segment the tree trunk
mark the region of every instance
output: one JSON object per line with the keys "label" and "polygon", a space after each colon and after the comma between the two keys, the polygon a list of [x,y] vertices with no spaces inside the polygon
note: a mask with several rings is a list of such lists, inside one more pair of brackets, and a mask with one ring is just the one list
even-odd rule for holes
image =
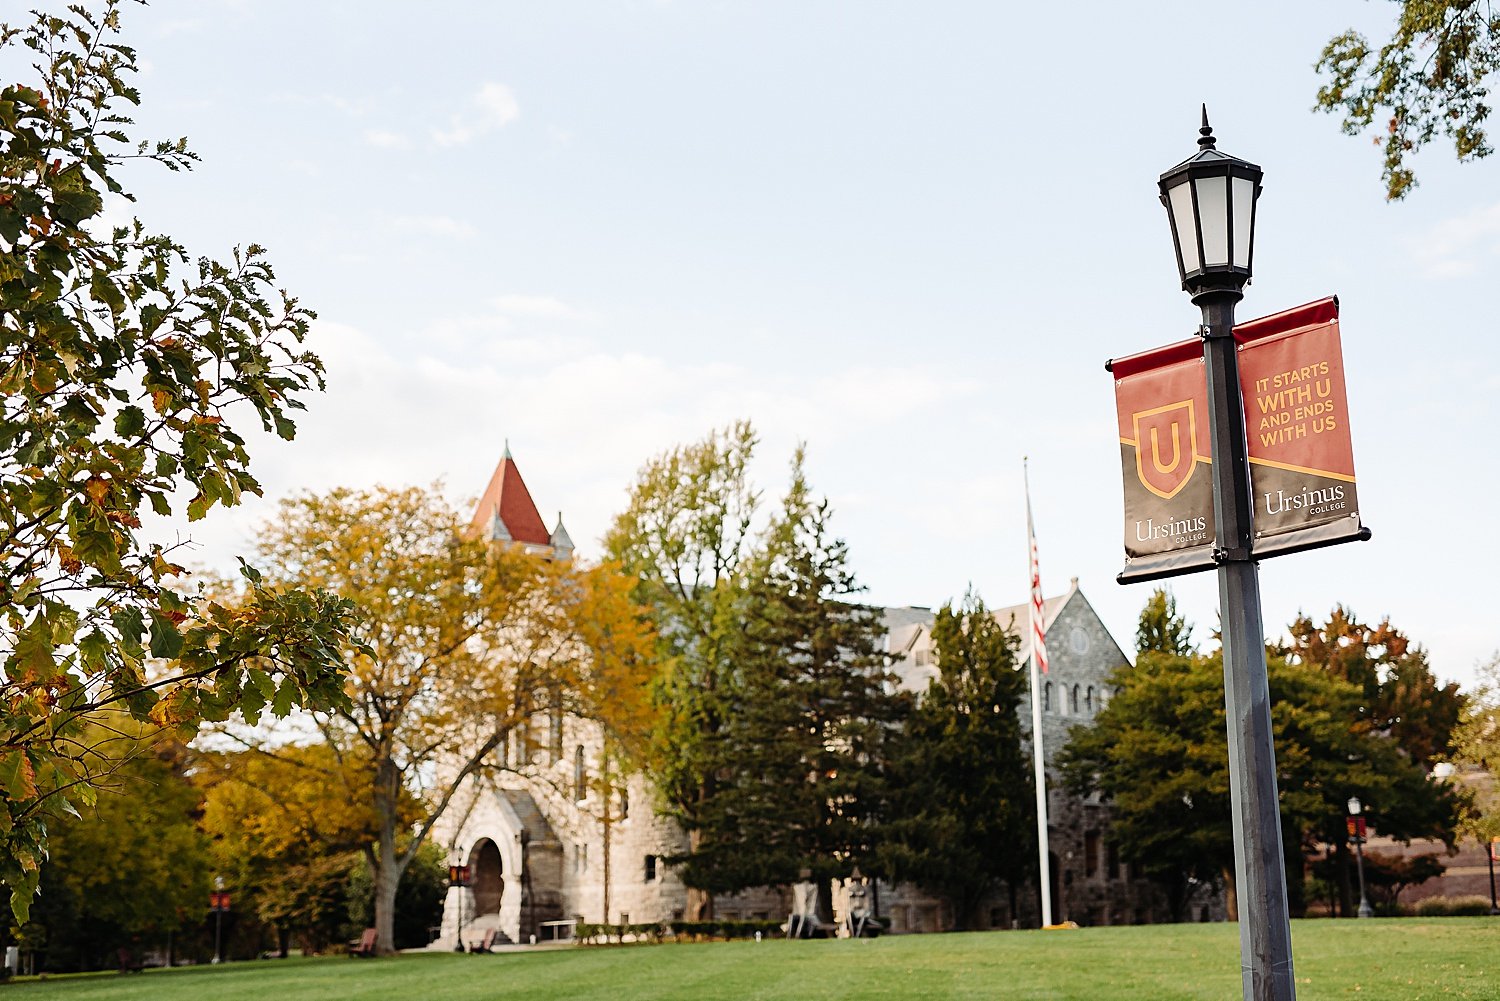
{"label": "tree trunk", "polygon": [[[712,894],[705,890],[688,886],[685,904],[686,910],[686,919],[690,921],[711,921],[714,917],[714,902]],[[694,829],[688,832],[690,853],[696,854],[701,846],[702,836],[700,830]],[[697,797],[700,804],[706,801],[708,794],[706,783],[700,782],[697,791]]]}
{"label": "tree trunk", "polygon": [[378,763],[374,798],[379,827],[375,856],[372,861],[375,903],[376,952],[380,955],[394,954],[394,918],[396,891],[401,871],[397,858],[396,841],[400,787],[399,772],[394,762],[387,757]]}
{"label": "tree trunk", "polygon": [[1185,876],[1179,873],[1173,873],[1161,883],[1167,901],[1170,923],[1179,923],[1183,921],[1183,916],[1187,906],[1187,901],[1190,894],[1190,887]]}
{"label": "tree trunk", "polygon": [[1228,920],[1237,922],[1239,918],[1234,868],[1224,868],[1223,873],[1226,910]]}
{"label": "tree trunk", "polygon": [[611,908],[612,872],[611,860],[612,850],[611,838],[612,828],[611,820],[610,787],[607,783],[602,783],[604,806],[601,827],[602,840],[603,914],[603,922],[607,924],[611,923],[610,912]]}
{"label": "tree trunk", "polygon": [[376,861],[374,876],[375,910],[375,926],[377,933],[377,954],[388,955],[395,953],[394,938],[394,916],[397,887],[400,875],[393,852],[382,852]]}
{"label": "tree trunk", "polygon": [[284,925],[279,925],[276,930],[278,945],[278,957],[283,959],[288,958],[290,938],[290,929]]}
{"label": "tree trunk", "polygon": [[1302,856],[1299,840],[1292,838],[1284,840],[1286,855],[1285,865],[1289,915],[1293,918],[1304,918],[1307,912],[1306,877],[1305,863]]}

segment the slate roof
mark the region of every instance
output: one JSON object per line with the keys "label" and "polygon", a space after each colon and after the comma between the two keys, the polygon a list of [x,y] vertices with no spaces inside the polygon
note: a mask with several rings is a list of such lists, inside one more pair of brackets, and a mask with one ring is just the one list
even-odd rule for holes
{"label": "slate roof", "polygon": [[548,532],[507,445],[500,461],[484,493],[477,504],[471,524],[478,532],[490,534],[493,520],[497,514],[512,541],[546,546],[551,544],[551,533]]}

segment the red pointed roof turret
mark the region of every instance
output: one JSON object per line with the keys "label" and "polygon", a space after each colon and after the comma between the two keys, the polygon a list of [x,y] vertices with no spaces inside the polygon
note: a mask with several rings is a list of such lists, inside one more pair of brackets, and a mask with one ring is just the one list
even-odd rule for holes
{"label": "red pointed roof turret", "polygon": [[510,540],[546,546],[550,544],[550,536],[511,454],[507,442],[502,458],[476,508],[470,523],[476,530],[496,538],[503,537],[494,531],[494,522],[498,520]]}

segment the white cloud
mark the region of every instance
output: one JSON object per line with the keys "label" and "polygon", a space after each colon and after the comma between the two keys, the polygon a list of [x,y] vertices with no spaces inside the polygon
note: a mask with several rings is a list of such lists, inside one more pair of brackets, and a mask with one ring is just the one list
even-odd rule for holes
{"label": "white cloud", "polygon": [[477,229],[469,223],[444,216],[407,216],[394,219],[394,225],[400,230],[446,239],[468,239],[477,235]]}
{"label": "white cloud", "polygon": [[409,147],[410,141],[404,134],[380,129],[370,129],[365,131],[364,136],[367,143],[378,148],[391,149],[404,149]]}
{"label": "white cloud", "polygon": [[519,117],[520,109],[513,92],[505,85],[487,81],[471,99],[470,107],[452,115],[448,129],[432,129],[433,139],[440,145],[447,146],[465,144],[484,134],[505,126]]}
{"label": "white cloud", "polygon": [[587,319],[590,314],[552,297],[509,294],[495,298],[493,303],[497,310],[506,316],[572,320]]}
{"label": "white cloud", "polygon": [[1496,257],[1500,257],[1500,202],[1468,213],[1439,222],[1413,241],[1412,250],[1419,268],[1425,276],[1432,278],[1460,278],[1493,271]]}
{"label": "white cloud", "polygon": [[[652,455],[741,417],[753,419],[765,442],[757,476],[773,493],[784,481],[785,462],[797,440],[814,441],[814,482],[828,455],[861,448],[896,432],[920,410],[930,414],[976,394],[978,382],[945,370],[906,363],[855,365],[839,371],[811,371],[793,366],[770,378],[747,363],[649,354],[569,337],[508,335],[503,317],[494,314],[442,322],[398,344],[383,342],[354,327],[319,320],[308,344],[327,363],[328,393],[308,398],[296,442],[288,444],[257,432],[246,437],[267,497],[192,526],[171,525],[203,543],[195,557],[208,566],[233,569],[233,554],[248,552],[257,524],[273,513],[275,500],[297,491],[445,480],[454,499],[470,498],[483,487],[507,437],[548,522],[560,506],[575,537],[587,547],[604,531],[641,463]],[[526,304],[557,302],[539,297],[505,297]]]}
{"label": "white cloud", "polygon": [[157,27],[156,31],[159,37],[169,37],[181,34],[195,34],[205,26],[205,21],[201,18],[180,18],[166,20]]}

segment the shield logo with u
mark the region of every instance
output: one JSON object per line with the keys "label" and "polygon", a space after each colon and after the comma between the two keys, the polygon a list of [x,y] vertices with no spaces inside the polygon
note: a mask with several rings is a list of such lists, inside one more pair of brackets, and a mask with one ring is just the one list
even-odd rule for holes
{"label": "shield logo with u", "polygon": [[1193,400],[1189,399],[1132,415],[1136,446],[1136,466],[1141,483],[1154,494],[1165,499],[1174,497],[1189,481],[1196,465],[1196,432]]}

